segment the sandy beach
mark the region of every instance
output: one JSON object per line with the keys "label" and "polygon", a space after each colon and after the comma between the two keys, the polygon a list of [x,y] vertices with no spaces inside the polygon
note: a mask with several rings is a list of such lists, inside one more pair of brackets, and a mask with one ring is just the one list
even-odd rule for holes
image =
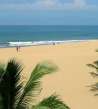
{"label": "sandy beach", "polygon": [[18,59],[23,65],[24,68],[23,73],[23,79],[26,80],[29,78],[30,74],[30,73],[37,63],[41,62],[46,60],[54,62],[58,67],[59,69],[59,71],[55,73],[44,77],[42,81],[42,85],[43,89],[38,99],[40,100],[44,97],[46,97],[56,92],[64,101],[71,109],[98,109],[98,97],[93,95],[95,94],[88,89],[91,89],[87,86],[93,84],[96,80],[92,78],[92,76],[88,73],[93,70],[89,68],[88,68],[86,64],[92,63],[92,62],[97,60],[98,58],[98,52],[96,52],[96,50],[98,47],[98,41],[87,41],[85,42],[70,43],[55,45],[47,45],[37,46],[23,47],[19,50],[21,51],[17,53],[16,48],[0,48],[0,62],[7,62],[9,59],[14,58]]}

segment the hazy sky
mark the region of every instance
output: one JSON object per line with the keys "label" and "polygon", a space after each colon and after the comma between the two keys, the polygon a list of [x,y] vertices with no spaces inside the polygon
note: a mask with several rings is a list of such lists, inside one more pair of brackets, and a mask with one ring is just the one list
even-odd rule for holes
{"label": "hazy sky", "polygon": [[0,0],[0,25],[15,25],[13,24],[22,25],[98,25],[98,0]]}

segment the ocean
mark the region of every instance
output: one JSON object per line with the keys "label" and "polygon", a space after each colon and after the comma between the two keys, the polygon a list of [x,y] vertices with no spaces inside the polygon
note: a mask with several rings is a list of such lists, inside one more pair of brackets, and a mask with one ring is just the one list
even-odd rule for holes
{"label": "ocean", "polygon": [[[17,25],[13,26],[3,25],[5,26],[0,26],[0,47],[7,46],[9,45],[9,41],[10,42],[14,42],[15,45],[15,42],[35,42],[44,41],[42,42],[52,41],[69,41],[76,40],[74,41],[79,40],[85,40],[98,39],[98,26],[59,26],[61,25],[53,26],[40,26],[42,25],[38,26],[39,25],[35,26],[26,26],[28,25],[19,26]],[[31,44],[29,43],[26,45]],[[10,43],[12,44],[14,43]]]}

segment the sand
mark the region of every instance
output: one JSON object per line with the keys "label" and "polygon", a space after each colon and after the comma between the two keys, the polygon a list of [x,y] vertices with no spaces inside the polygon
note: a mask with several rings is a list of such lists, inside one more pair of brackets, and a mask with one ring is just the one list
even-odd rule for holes
{"label": "sand", "polygon": [[21,48],[20,52],[17,53],[16,48],[0,48],[0,62],[6,62],[13,57],[17,59],[23,64],[24,68],[23,74],[24,80],[28,79],[30,75],[30,73],[37,63],[42,61],[47,60],[54,62],[59,68],[59,71],[53,74],[47,76],[43,78],[42,83],[43,90],[42,91],[40,97],[39,95],[39,100],[40,100],[44,97],[46,97],[50,95],[55,92],[60,95],[60,96],[67,105],[73,109],[98,109],[98,97],[93,95],[95,94],[88,89],[91,89],[87,86],[93,84],[95,80],[89,73],[93,69],[88,68],[86,64],[91,63],[96,60],[98,59],[98,52],[96,52],[96,50],[98,47],[98,41],[87,41],[85,42],[69,43],[57,45],[45,45],[41,46],[23,47]]}

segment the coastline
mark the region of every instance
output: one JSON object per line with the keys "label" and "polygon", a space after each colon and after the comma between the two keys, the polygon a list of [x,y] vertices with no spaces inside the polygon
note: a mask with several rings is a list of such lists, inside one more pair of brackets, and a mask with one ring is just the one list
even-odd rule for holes
{"label": "coastline", "polygon": [[21,47],[34,46],[47,45],[56,45],[60,44],[73,43],[85,42],[92,41],[97,41],[98,39],[90,39],[86,40],[64,40],[50,41],[19,41],[13,42],[15,41],[11,42],[1,42],[0,44],[0,48],[11,48],[19,46]]}
{"label": "coastline", "polygon": [[94,83],[95,81],[89,73],[93,69],[89,69],[87,66],[87,64],[92,63],[92,62],[97,60],[98,58],[98,52],[96,52],[96,50],[98,47],[98,40],[89,40],[91,41],[87,41],[76,43],[67,43],[52,45],[37,46],[23,47],[20,50],[20,52],[17,52],[15,48],[0,49],[0,62],[6,63],[9,59],[14,58],[15,58],[20,62],[23,64],[24,69],[22,75],[23,80],[26,81],[29,77],[32,70],[35,66],[38,63],[42,61],[48,60],[53,62],[58,66],[59,70],[59,71],[51,75],[49,75],[43,78],[42,81],[42,86],[43,90],[42,91],[40,96],[39,94],[38,100],[40,100],[56,92],[56,93],[60,95],[60,96],[67,105],[73,109],[98,109],[98,97],[95,97],[93,92],[91,92],[89,87],[86,87]]}

